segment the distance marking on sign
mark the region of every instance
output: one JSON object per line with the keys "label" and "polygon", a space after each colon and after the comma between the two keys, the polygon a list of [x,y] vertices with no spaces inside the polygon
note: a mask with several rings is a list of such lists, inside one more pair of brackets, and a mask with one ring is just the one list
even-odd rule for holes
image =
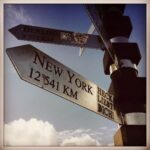
{"label": "distance marking on sign", "polygon": [[30,45],[25,45],[16,47],[10,48],[9,47],[6,51],[8,55],[19,75],[21,79],[26,81],[39,87],[55,94],[83,107],[96,113],[113,121],[121,124],[121,121],[116,113],[116,112],[113,105],[113,96],[102,89],[95,84],[66,66],[49,56],[36,48]]}

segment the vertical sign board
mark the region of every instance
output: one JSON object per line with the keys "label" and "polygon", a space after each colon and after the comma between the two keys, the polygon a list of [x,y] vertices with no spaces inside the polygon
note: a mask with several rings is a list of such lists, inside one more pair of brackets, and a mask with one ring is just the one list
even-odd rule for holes
{"label": "vertical sign board", "polygon": [[72,102],[90,110],[98,114],[118,123],[122,123],[121,122],[118,116],[117,116],[113,106],[113,96],[109,94],[95,84],[88,80],[83,77],[69,68],[42,52],[34,47],[30,45],[22,45],[24,46],[20,46],[12,48],[8,48],[6,51],[18,73],[20,77],[20,78],[41,88],[53,93],[66,99]]}

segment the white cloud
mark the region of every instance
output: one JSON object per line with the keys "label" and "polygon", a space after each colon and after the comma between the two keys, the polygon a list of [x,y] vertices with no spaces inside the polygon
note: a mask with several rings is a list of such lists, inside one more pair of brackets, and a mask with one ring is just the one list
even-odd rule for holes
{"label": "white cloud", "polygon": [[97,135],[99,135],[100,134],[95,131],[90,129],[77,129],[75,130],[67,130],[59,132],[59,140],[61,145],[64,146],[73,146],[73,145],[77,146],[81,145],[79,146],[90,146],[88,145],[93,146],[100,146],[101,144],[100,145],[99,140],[101,140],[101,137]]}
{"label": "white cloud", "polygon": [[108,130],[104,130],[107,128],[102,127],[101,130],[81,129],[80,128],[75,130],[66,130],[58,132],[55,129],[53,125],[47,122],[41,121],[43,120],[38,120],[34,118],[31,119],[27,121],[23,119],[16,120],[11,122],[12,123],[5,124],[4,131],[4,135],[5,145],[10,146],[111,146],[113,141],[112,141],[110,136],[110,132],[105,132]]}
{"label": "white cloud", "polygon": [[78,133],[76,134],[81,133],[84,131],[82,129],[78,129],[74,131],[74,134]]}
{"label": "white cloud", "polygon": [[33,24],[32,21],[31,17],[29,15],[27,11],[26,13],[26,11],[23,7],[19,6],[16,7],[16,6],[12,4],[10,5],[6,5],[6,9],[5,10],[7,18],[8,16],[7,21],[13,25],[17,25],[22,23],[23,24],[31,24],[31,25]]}
{"label": "white cloud", "polygon": [[5,130],[4,128],[5,134],[5,145],[13,146],[17,146],[22,145],[22,146],[43,145],[57,145],[58,143],[58,138],[57,133],[54,127],[50,123],[37,120],[38,119],[31,119],[28,121],[22,120],[24,119],[18,119],[20,120],[16,120],[10,123],[5,125]]}
{"label": "white cloud", "polygon": [[63,130],[65,131],[61,131],[59,134],[60,136],[69,134],[73,132],[73,130]]}
{"label": "white cloud", "polygon": [[88,135],[84,135],[80,137],[72,137],[64,140],[61,145],[64,146],[96,146],[97,144],[96,140],[91,137]]}

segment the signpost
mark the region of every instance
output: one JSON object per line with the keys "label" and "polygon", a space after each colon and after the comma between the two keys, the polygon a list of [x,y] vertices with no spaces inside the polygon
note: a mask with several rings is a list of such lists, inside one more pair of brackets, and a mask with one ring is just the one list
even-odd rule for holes
{"label": "signpost", "polygon": [[96,113],[113,121],[121,124],[122,123],[117,114],[114,108],[113,101],[113,96],[102,89],[95,84],[85,78],[59,62],[42,52],[36,48],[30,45],[25,45],[16,47],[10,48],[9,47],[6,51],[19,75],[21,79],[26,81],[39,87],[53,93],[66,99],[85,108],[90,110]]}
{"label": "signpost", "polygon": [[81,33],[72,32],[68,31],[53,29],[40,27],[25,25],[19,25],[10,29],[9,30],[17,39],[22,40],[33,41],[38,42],[49,43],[65,45],[72,46],[83,47],[88,48],[92,48],[104,50],[104,46],[102,40],[97,35],[93,35]]}
{"label": "signpost", "polygon": [[145,110],[146,102],[146,78],[138,77],[137,65],[139,64],[141,58],[140,51],[136,43],[128,43],[129,38],[131,34],[132,28],[132,24],[129,16],[125,16],[123,15],[125,8],[125,4],[106,4],[102,5],[86,5],[87,10],[90,17],[99,35],[103,40],[104,44],[107,49],[105,52],[103,59],[104,70],[105,74],[110,75],[112,81],[109,89],[109,93],[113,94],[114,98],[114,104],[120,114],[122,118],[123,122],[114,136],[114,142],[115,146],[146,146],[146,108]]}
{"label": "signpost", "polygon": [[[109,91],[110,93],[106,92],[95,84],[85,78],[39,50],[30,45],[26,45],[10,48],[6,50],[21,79],[26,81],[48,91],[53,93],[85,108],[122,125],[116,133],[114,137],[115,145],[138,146],[146,146],[146,140],[145,105],[146,93],[146,78],[141,78],[137,77],[137,72],[134,61],[140,61],[140,54],[137,46],[133,43],[127,43],[132,30],[132,25],[129,16],[123,16],[125,6],[124,4],[118,5],[107,5],[87,5],[85,6],[92,21],[99,35],[92,35],[61,30],[38,27],[26,25],[19,25],[9,30],[17,39],[39,42],[58,44],[81,47],[81,53],[83,48],[92,48],[106,50],[104,57],[104,71],[106,75],[110,74],[112,81]],[[141,118],[140,123],[138,118],[141,114],[141,111],[145,119]],[[133,115],[138,117],[131,117],[131,112]],[[130,88],[130,84],[135,85]],[[127,64],[125,62],[133,62]]]}

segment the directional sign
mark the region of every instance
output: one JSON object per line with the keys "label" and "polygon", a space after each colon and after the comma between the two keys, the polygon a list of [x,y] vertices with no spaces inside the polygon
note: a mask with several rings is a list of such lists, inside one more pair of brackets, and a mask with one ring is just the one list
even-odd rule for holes
{"label": "directional sign", "polygon": [[102,51],[104,48],[103,42],[100,40],[99,36],[95,35],[86,34],[73,32],[61,30],[52,29],[48,28],[39,27],[26,25],[19,25],[10,29],[9,30],[17,39],[22,40],[32,41],[39,42],[49,43],[66,45],[73,46],[89,48],[101,49]]}
{"label": "directional sign", "polygon": [[26,81],[39,87],[53,93],[66,99],[72,102],[90,110],[98,114],[118,123],[121,123],[121,121],[117,115],[116,111],[114,109],[113,100],[113,96],[102,89],[95,84],[85,78],[62,64],[34,47],[30,45],[22,45],[24,46],[20,46],[12,48],[8,48],[6,51],[18,73],[21,79]]}

